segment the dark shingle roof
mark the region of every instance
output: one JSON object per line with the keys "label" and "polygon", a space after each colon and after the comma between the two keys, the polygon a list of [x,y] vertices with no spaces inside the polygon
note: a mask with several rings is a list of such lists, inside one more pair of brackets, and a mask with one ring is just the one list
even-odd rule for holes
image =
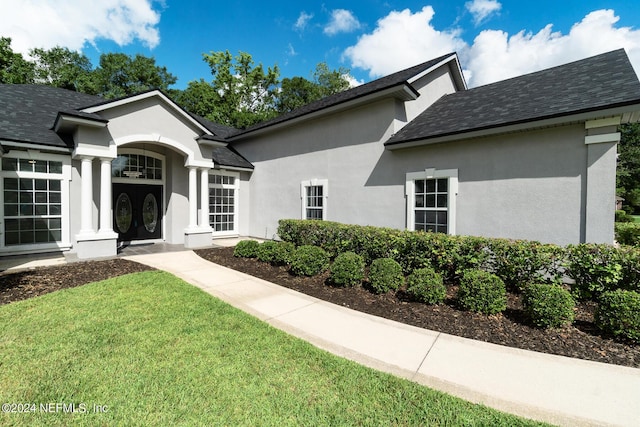
{"label": "dark shingle roof", "polygon": [[465,91],[457,92],[444,96],[421,114],[390,139],[385,145],[397,144],[418,140],[425,140],[470,132],[594,111],[606,108],[628,105],[640,102],[640,84],[624,50],[620,49],[579,61]]}
{"label": "dark shingle roof", "polygon": [[233,147],[227,146],[222,147],[214,147],[212,154],[213,159],[216,166],[225,167],[234,167],[246,169],[254,169],[253,165],[236,151]]}
{"label": "dark shingle roof", "polygon": [[238,136],[281,123],[316,112],[331,107],[369,95],[406,83],[411,78],[432,67],[455,54],[456,53],[450,53],[412,67],[392,74],[356,87],[324,98],[308,104],[270,120],[257,124],[246,129],[237,132],[229,137]]}
{"label": "dark shingle roof", "polygon": [[[0,84],[0,140],[18,141],[58,147],[68,147],[61,137],[53,131],[52,127],[59,112],[64,111],[71,114],[76,108],[99,102],[103,98],[44,85],[32,85]],[[77,110],[73,114],[79,116]]]}

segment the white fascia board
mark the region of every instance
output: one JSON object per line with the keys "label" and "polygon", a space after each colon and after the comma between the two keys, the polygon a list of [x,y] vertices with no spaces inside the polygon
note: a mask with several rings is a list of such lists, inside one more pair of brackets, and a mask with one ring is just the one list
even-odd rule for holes
{"label": "white fascia board", "polygon": [[229,171],[248,172],[253,172],[254,170],[255,169],[240,167],[233,166],[221,165],[218,164],[215,166],[220,168],[214,170],[223,171]]}
{"label": "white fascia board", "polygon": [[459,133],[438,137],[409,141],[405,143],[401,143],[386,145],[385,149],[392,151],[397,149],[401,149],[453,141],[477,138],[494,135],[518,132],[578,123],[610,118],[622,115],[634,111],[640,111],[640,103],[628,106],[601,110],[585,113],[576,114],[510,125],[500,126],[491,128]]}
{"label": "white fascia board", "polygon": [[25,149],[33,149],[45,152],[58,152],[68,154],[71,152],[71,149],[62,147],[50,146],[30,143],[11,141],[0,140],[0,145],[4,146],[20,148]]}
{"label": "white fascia board", "polygon": [[107,127],[108,123],[107,121],[102,122],[102,121],[93,120],[85,118],[78,117],[61,113],[57,118],[54,127],[54,131],[57,132],[64,126],[68,125],[73,126],[83,126],[95,128],[102,128]]}
{"label": "white fascia board", "polygon": [[198,137],[194,139],[198,142],[198,144],[207,146],[216,147],[225,147],[229,144],[228,143],[220,141],[216,141]]}
{"label": "white fascia board", "polygon": [[135,95],[125,98],[86,108],[80,111],[90,113],[94,113],[133,103],[150,98],[157,97],[159,98],[171,106],[173,110],[201,130],[206,134],[212,134],[209,130],[187,113],[173,101],[158,90],[151,91]]}
{"label": "white fascia board", "polygon": [[413,100],[417,99],[419,95],[411,87],[406,84],[403,84],[393,87],[342,103],[313,112],[269,126],[228,138],[230,142],[250,137],[254,137],[259,135],[286,127],[305,121],[347,110],[378,99],[382,99],[388,97],[395,97],[405,101]]}
{"label": "white fascia board", "polygon": [[407,82],[411,84],[415,83],[418,80],[442,66],[453,61],[455,65],[454,72],[459,74],[457,76],[453,76],[454,80],[461,86],[458,90],[466,90],[467,88],[466,82],[458,59],[457,54],[454,53],[448,57],[433,66],[409,79]]}

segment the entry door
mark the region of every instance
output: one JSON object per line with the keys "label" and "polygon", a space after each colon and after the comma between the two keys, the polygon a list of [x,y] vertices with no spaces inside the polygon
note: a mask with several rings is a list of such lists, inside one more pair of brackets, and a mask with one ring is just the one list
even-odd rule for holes
{"label": "entry door", "polygon": [[113,201],[114,229],[118,234],[118,240],[123,241],[154,239],[162,238],[162,186],[158,185],[128,184],[113,184]]}

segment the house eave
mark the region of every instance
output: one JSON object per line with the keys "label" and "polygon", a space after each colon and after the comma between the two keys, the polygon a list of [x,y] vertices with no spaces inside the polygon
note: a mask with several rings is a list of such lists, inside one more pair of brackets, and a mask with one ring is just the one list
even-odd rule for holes
{"label": "house eave", "polygon": [[77,126],[82,126],[96,128],[105,128],[108,124],[108,120],[101,120],[85,118],[75,116],[64,113],[59,113],[54,123],[53,130],[57,133],[61,131],[66,131]]}
{"label": "house eave", "polygon": [[32,150],[38,150],[44,152],[49,152],[70,154],[72,149],[68,148],[34,143],[1,139],[0,141],[0,145],[2,148],[2,152],[6,153],[10,151],[11,147],[23,150],[29,149]]}
{"label": "house eave", "polygon": [[448,142],[460,140],[473,139],[502,134],[522,132],[535,129],[539,129],[584,122],[591,120],[603,119],[618,116],[620,117],[620,123],[633,123],[640,122],[640,102],[636,104],[565,115],[498,125],[466,131],[453,132],[448,134],[436,135],[424,138],[415,138],[410,140],[394,142],[385,142],[385,149],[392,151],[395,150]]}
{"label": "house eave", "polygon": [[408,80],[408,83],[411,84],[442,66],[447,64],[452,69],[453,73],[452,73],[454,81],[456,85],[456,89],[460,91],[467,89],[467,85],[456,53],[453,54],[426,70],[418,74],[412,78]]}

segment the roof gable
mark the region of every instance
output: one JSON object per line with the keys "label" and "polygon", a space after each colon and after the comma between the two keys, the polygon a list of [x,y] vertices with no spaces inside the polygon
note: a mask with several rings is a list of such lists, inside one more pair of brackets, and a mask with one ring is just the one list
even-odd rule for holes
{"label": "roof gable", "polygon": [[620,49],[593,57],[507,80],[444,96],[395,135],[385,145],[389,146],[415,141],[456,136],[475,131],[484,130],[590,112],[615,107],[640,103],[640,84],[624,50]]}

